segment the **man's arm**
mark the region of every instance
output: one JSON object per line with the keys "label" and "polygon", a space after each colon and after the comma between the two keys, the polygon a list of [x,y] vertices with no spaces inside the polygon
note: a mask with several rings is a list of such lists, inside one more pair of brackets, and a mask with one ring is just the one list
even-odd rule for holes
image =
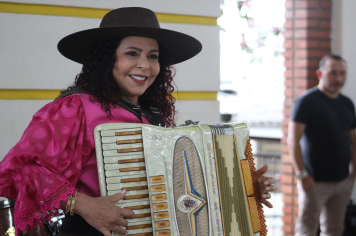
{"label": "man's arm", "polygon": [[350,132],[351,150],[351,154],[352,154],[351,158],[351,162],[350,175],[351,175],[353,179],[355,179],[356,173],[356,136],[355,129],[351,129]]}
{"label": "man's arm", "polygon": [[303,162],[301,148],[300,144],[300,140],[304,132],[305,128],[305,124],[300,123],[293,121],[289,121],[288,134],[288,141],[289,153],[292,158],[292,161],[295,171],[300,171],[305,169],[305,166]]}
{"label": "man's arm", "polygon": [[[305,130],[306,125],[305,124],[293,121],[289,121],[288,137],[288,141],[289,153],[292,159],[292,161],[295,171],[298,172],[305,170],[306,168],[303,162],[302,153],[300,144],[300,140]],[[309,176],[306,177],[302,179],[302,184],[304,191],[308,191],[313,184],[314,183],[313,179]]]}

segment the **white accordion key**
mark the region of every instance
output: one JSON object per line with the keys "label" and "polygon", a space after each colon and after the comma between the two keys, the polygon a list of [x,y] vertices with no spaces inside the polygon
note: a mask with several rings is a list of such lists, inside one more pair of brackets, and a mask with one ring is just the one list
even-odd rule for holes
{"label": "white accordion key", "polygon": [[[132,143],[129,143],[129,140],[128,143],[120,143],[122,144],[113,143],[103,144],[103,146],[102,146],[104,151],[109,150],[117,149],[118,153],[130,152],[129,151],[125,151],[123,150],[128,150],[136,148],[143,148],[142,141],[143,140],[132,140]],[[118,140],[117,142],[119,142]],[[141,142],[138,142],[139,141]]]}
{"label": "white accordion key", "polygon": [[114,136],[104,137],[102,138],[102,142],[103,144],[110,143],[117,143],[117,141],[128,140],[137,140],[141,139],[142,141],[142,136],[141,134],[137,134],[137,135],[118,136]]}
{"label": "white accordion key", "polygon": [[135,222],[139,222],[144,221],[151,220],[151,216],[150,203],[147,199],[146,201],[137,201],[133,202],[121,203],[121,201],[120,201],[114,205],[116,205],[122,208],[133,210],[133,211],[135,214],[135,218],[133,219],[126,219],[130,222],[128,223]]}
{"label": "white accordion key", "polygon": [[145,175],[146,173],[145,169],[141,169],[141,171],[139,167],[138,167],[134,169],[130,169],[133,171],[121,171],[117,170],[111,171],[106,171],[106,177],[122,177],[136,175]]}
{"label": "white accordion key", "polygon": [[[123,227],[128,233],[128,235],[133,236],[145,236],[154,235],[153,232],[152,225],[152,221],[143,221],[139,222],[131,222],[128,227]],[[113,236],[115,236],[119,234],[113,233]]]}
{"label": "white accordion key", "polygon": [[105,168],[107,170],[115,169],[119,169],[118,166],[119,164],[130,163],[142,162],[142,159],[144,159],[144,157],[142,153],[133,153],[135,154],[127,155],[122,155],[110,157],[106,157],[104,158]]}
{"label": "white accordion key", "polygon": [[110,190],[121,190],[119,191],[125,190],[129,191],[136,190],[144,189],[148,189],[147,181],[139,181],[141,182],[129,183],[125,183],[109,184],[107,185],[107,189]]}

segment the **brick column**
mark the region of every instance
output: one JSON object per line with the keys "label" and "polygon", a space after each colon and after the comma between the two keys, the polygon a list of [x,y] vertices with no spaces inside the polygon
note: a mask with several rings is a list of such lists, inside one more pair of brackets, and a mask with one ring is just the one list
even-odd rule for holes
{"label": "brick column", "polygon": [[298,211],[297,205],[298,203],[298,195],[296,185],[296,180],[290,157],[288,151],[287,143],[288,125],[291,106],[295,98],[308,89],[317,85],[318,81],[315,72],[318,67],[318,63],[323,55],[330,53],[331,0],[286,0],[285,4],[286,8],[285,16],[286,20],[284,27],[285,44],[284,42],[285,52],[284,51],[285,60],[285,91],[284,112],[283,129],[284,137],[282,140],[282,169],[281,190],[284,195],[283,200],[285,205],[283,211],[284,211],[283,220],[284,224],[283,229],[285,236],[290,236],[294,235],[294,229]]}

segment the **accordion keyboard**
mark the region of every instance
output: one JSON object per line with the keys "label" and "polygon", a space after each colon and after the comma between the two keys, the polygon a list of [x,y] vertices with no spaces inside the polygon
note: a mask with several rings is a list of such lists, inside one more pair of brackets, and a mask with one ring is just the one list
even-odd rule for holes
{"label": "accordion keyboard", "polygon": [[130,209],[134,211],[135,215],[135,219],[127,219],[130,225],[125,228],[130,236],[148,236],[152,235],[161,236],[167,236],[171,235],[171,223],[169,219],[169,210],[166,188],[166,178],[165,173],[159,173],[153,176],[147,176],[141,128],[127,129],[117,131],[107,130],[101,132],[102,138],[102,145],[105,177],[106,177],[107,195],[111,195],[127,190],[126,196],[120,201],[116,205],[122,208]]}

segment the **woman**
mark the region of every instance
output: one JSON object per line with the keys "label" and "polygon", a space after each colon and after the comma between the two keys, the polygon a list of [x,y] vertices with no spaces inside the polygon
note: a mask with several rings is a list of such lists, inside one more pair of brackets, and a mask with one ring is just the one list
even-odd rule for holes
{"label": "woman", "polygon": [[[106,14],[98,28],[77,32],[62,39],[58,45],[58,49],[65,57],[83,64],[82,72],[76,77],[74,85],[68,88],[58,99],[46,105],[37,112],[20,140],[9,152],[0,164],[0,195],[11,199],[16,198],[15,215],[15,223],[17,230],[27,231],[47,220],[61,208],[67,210],[68,214],[62,227],[60,235],[111,235],[110,231],[127,234],[120,226],[128,226],[127,218],[134,218],[134,212],[117,207],[113,203],[122,199],[126,192],[106,197],[100,197],[94,143],[93,130],[98,124],[114,122],[125,122],[175,126],[174,119],[175,112],[172,81],[172,72],[170,65],[184,61],[196,55],[201,49],[201,45],[196,39],[181,33],[160,28],[157,18],[152,11],[142,8],[120,8]],[[266,205],[272,207],[266,199],[270,197],[268,192],[275,189],[272,178],[266,178],[261,175],[267,170],[265,165],[259,172],[262,198]],[[159,116],[155,111],[153,107],[159,108]]]}

